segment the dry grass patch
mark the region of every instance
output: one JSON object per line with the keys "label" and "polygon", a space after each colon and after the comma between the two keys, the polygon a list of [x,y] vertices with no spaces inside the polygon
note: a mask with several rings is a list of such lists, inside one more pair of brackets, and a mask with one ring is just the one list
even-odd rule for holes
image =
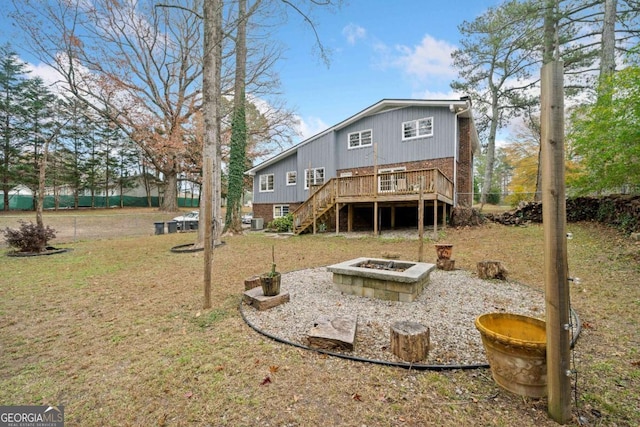
{"label": "dry grass patch", "polygon": [[[523,399],[502,390],[494,383],[488,370],[421,372],[355,362],[324,356],[276,343],[255,333],[243,323],[237,309],[245,278],[266,271],[271,265],[271,248],[274,244],[279,272],[331,264],[358,256],[378,257],[394,253],[409,261],[417,259],[417,240],[334,237],[329,234],[278,239],[263,233],[226,237],[226,244],[214,251],[213,309],[202,311],[203,253],[173,254],[168,248],[193,241],[193,233],[75,242],[71,252],[54,256],[16,259],[3,256],[0,262],[1,291],[0,310],[0,402],[5,405],[64,404],[68,424],[86,426],[213,425],[218,426],[421,425],[557,425],[546,417],[546,400]],[[575,350],[580,413],[594,425],[637,425],[640,409],[637,392],[640,387],[639,347],[640,269],[638,265],[638,247],[608,228],[590,224],[570,225],[575,237],[569,244],[571,273],[584,279],[582,285],[572,288],[573,303],[586,326]],[[456,267],[474,270],[476,261],[500,258],[509,270],[511,279],[542,288],[542,227],[513,228],[491,225],[473,229],[445,230],[445,240],[454,244]],[[427,259],[435,259],[435,250],[426,244]]]}

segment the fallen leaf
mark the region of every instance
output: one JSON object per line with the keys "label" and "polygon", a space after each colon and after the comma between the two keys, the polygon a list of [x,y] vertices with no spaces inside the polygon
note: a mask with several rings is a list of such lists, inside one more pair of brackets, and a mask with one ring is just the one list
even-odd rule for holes
{"label": "fallen leaf", "polygon": [[272,382],[270,376],[267,375],[262,381],[260,384],[262,386],[266,385]]}
{"label": "fallen leaf", "polygon": [[297,395],[295,395],[294,393],[293,398],[294,403],[298,402],[301,398],[303,396]]}
{"label": "fallen leaf", "polygon": [[279,369],[279,366],[278,366],[273,365],[269,367],[270,372],[273,374],[277,373]]}
{"label": "fallen leaf", "polygon": [[167,416],[166,412],[165,414],[162,414],[158,419],[157,425],[160,427],[162,427],[166,425]]}
{"label": "fallen leaf", "polygon": [[189,399],[193,396],[193,392],[189,391],[190,392],[185,393],[185,397],[188,399]]}
{"label": "fallen leaf", "polygon": [[224,368],[224,366],[220,365],[216,367],[215,370],[215,371],[219,372],[223,370]]}
{"label": "fallen leaf", "polygon": [[640,366],[640,360],[638,361],[631,362],[631,365],[634,366]]}
{"label": "fallen leaf", "polygon": [[352,399],[356,401],[360,401],[361,403],[362,399],[361,396],[357,393],[353,393],[351,396]]}
{"label": "fallen leaf", "polygon": [[254,365],[256,366],[260,363],[260,359],[255,359],[254,361]]}

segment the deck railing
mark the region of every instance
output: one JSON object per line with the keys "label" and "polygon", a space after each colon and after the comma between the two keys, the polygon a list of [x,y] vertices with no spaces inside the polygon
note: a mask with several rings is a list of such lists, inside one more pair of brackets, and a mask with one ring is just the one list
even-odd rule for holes
{"label": "deck railing", "polygon": [[332,206],[335,202],[335,197],[336,193],[335,189],[336,183],[336,179],[332,179],[320,186],[312,186],[310,190],[310,195],[308,199],[293,212],[294,220],[294,225],[298,227],[309,218],[312,218],[315,211],[317,213],[318,209],[322,207]]}
{"label": "deck railing", "polygon": [[345,202],[370,201],[377,197],[393,200],[394,195],[400,199],[404,196],[419,195],[420,191],[421,179],[423,179],[423,193],[435,193],[436,196],[441,195],[449,199],[453,199],[453,182],[438,169],[423,169],[421,170],[386,172],[378,173],[377,177],[373,174],[368,174],[334,178],[320,186],[311,187],[309,198],[293,212],[295,226],[299,227],[309,222],[315,215],[338,202],[347,201]]}

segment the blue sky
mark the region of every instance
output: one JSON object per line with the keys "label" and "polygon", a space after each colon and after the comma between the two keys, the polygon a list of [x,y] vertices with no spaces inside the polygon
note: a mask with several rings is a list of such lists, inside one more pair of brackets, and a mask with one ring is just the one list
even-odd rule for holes
{"label": "blue sky", "polygon": [[[312,16],[322,43],[331,53],[329,66],[323,63],[314,46],[316,42],[313,32],[298,14],[289,11],[289,19],[275,34],[286,50],[277,67],[282,86],[282,97],[288,106],[299,116],[301,136],[296,142],[311,136],[351,116],[384,98],[448,99],[460,96],[451,92],[449,84],[457,76],[451,65],[450,53],[458,46],[460,37],[458,26],[465,20],[470,22],[488,8],[499,4],[500,0],[459,0],[455,2],[418,0],[348,0],[338,12],[320,8],[316,9]],[[0,44],[6,44],[15,34],[6,16],[8,7],[0,9]],[[53,77],[41,64],[31,64],[35,74],[49,80]],[[10,0],[0,0],[8,6]],[[28,63],[31,58],[22,56]]]}
{"label": "blue sky", "polygon": [[414,0],[352,0],[337,13],[316,10],[314,17],[321,40],[332,52],[329,69],[314,51],[315,38],[312,31],[298,16],[291,14],[287,25],[277,34],[288,49],[278,66],[286,101],[297,113],[301,120],[303,139],[347,118],[384,98],[402,98],[449,99],[459,95],[452,92],[448,84],[458,76],[451,66],[450,52],[457,47],[460,37],[457,25],[474,19],[489,7],[499,4],[498,0],[462,0],[457,2]]}

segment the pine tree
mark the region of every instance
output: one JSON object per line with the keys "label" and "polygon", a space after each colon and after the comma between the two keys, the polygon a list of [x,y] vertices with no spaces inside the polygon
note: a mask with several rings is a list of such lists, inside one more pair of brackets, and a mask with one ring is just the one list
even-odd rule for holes
{"label": "pine tree", "polygon": [[4,210],[9,211],[9,191],[19,183],[17,167],[19,166],[22,132],[22,124],[25,112],[22,107],[22,102],[26,88],[26,77],[28,73],[25,63],[21,62],[9,45],[0,47],[0,138],[2,138],[0,153],[0,189],[3,193]]}

